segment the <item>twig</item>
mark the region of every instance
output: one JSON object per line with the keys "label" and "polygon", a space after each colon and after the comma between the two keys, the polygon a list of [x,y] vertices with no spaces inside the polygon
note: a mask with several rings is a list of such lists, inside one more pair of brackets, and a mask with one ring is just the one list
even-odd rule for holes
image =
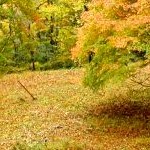
{"label": "twig", "polygon": [[27,88],[19,81],[18,82],[25,90],[32,98],[33,100],[37,99],[32,95],[34,94],[31,94]]}
{"label": "twig", "polygon": [[46,3],[48,2],[46,1],[40,4],[36,7],[36,10],[40,9],[40,7]]}
{"label": "twig", "polygon": [[132,81],[144,87],[145,87],[149,88],[150,86],[150,85],[146,85],[142,83],[144,82],[140,82],[133,79],[129,79]]}

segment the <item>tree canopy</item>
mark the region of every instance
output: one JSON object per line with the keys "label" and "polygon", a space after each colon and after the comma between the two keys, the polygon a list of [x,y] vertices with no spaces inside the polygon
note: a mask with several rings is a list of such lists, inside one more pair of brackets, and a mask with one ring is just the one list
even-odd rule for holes
{"label": "tree canopy", "polygon": [[83,0],[79,0],[75,2],[72,0],[42,0],[38,1],[34,0],[25,1],[13,0],[3,0],[0,4],[0,19],[1,17],[0,25],[0,38],[1,36],[0,45],[0,65],[2,69],[4,65],[5,66],[20,67],[26,66],[31,63],[38,63],[41,70],[42,69],[49,69],[63,67],[69,67],[73,65],[73,61],[71,59],[70,49],[74,44],[76,40],[76,28],[81,26],[80,15],[84,10],[84,4],[87,3]]}
{"label": "tree canopy", "polygon": [[10,70],[13,68],[38,69],[42,70],[63,68],[67,68],[77,65],[73,62],[77,62],[81,66],[86,64],[87,68],[87,72],[84,83],[92,88],[97,89],[106,85],[106,83],[117,83],[124,80],[127,77],[137,68],[148,64],[150,59],[150,12],[149,14],[150,3],[146,0],[79,0],[75,1],[71,0],[31,0],[27,1],[23,0],[22,1],[16,0],[0,0],[0,70],[2,71],[6,69]]}
{"label": "tree canopy", "polygon": [[136,70],[136,68],[140,67],[149,63],[150,57],[150,15],[149,11],[150,7],[150,3],[146,0],[92,0],[88,6],[90,11],[85,11],[82,15],[82,19],[84,24],[78,31],[78,36],[77,40],[76,45],[72,50],[72,54],[74,59],[78,58],[81,63],[86,63],[90,51],[94,52],[95,54],[92,62],[87,65],[87,74],[85,80],[85,84],[92,88],[97,89],[109,83],[116,83],[124,80],[132,72]]}

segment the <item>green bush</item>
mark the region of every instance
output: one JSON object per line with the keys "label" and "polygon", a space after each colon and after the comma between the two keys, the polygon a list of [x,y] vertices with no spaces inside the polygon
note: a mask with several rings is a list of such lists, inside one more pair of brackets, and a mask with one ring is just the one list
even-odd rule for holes
{"label": "green bush", "polygon": [[72,140],[68,139],[62,139],[64,140],[59,140],[51,142],[37,142],[28,144],[26,143],[18,143],[11,149],[14,150],[70,150],[68,149],[73,150],[80,150],[84,149],[85,145],[85,144],[78,143]]}
{"label": "green bush", "polygon": [[66,68],[70,68],[75,66],[73,61],[71,59],[67,58],[62,60],[61,59],[50,61],[46,63],[39,68],[42,70],[48,70],[53,69],[56,70],[54,69]]}
{"label": "green bush", "polygon": [[1,54],[0,55],[0,65],[5,65],[7,63],[7,59]]}
{"label": "green bush", "polygon": [[26,70],[26,68],[19,68],[11,66],[0,66],[0,74],[4,74],[17,73],[21,72]]}

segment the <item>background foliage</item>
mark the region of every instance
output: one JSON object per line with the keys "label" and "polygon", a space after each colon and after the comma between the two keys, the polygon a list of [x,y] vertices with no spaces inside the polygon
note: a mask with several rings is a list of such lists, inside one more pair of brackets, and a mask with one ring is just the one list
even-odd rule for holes
{"label": "background foliage", "polygon": [[[24,1],[26,0],[21,1],[17,0],[14,1],[10,0],[2,0],[0,4],[0,51],[0,67],[2,71],[12,72],[9,70],[18,69],[43,69],[41,70],[51,69],[66,68],[71,67],[74,65],[71,59],[70,48],[75,44],[76,40],[76,29],[82,25],[80,18],[80,14],[84,11],[84,6],[87,2],[83,0],[79,0],[75,2],[71,0],[58,0],[52,1],[48,0],[46,1],[42,0],[38,1],[34,0]],[[34,62],[34,66],[32,65]]]}

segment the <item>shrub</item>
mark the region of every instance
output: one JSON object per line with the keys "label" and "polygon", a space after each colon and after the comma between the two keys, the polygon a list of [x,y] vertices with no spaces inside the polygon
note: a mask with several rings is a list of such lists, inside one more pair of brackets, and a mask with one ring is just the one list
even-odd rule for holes
{"label": "shrub", "polygon": [[61,59],[50,61],[46,63],[39,68],[42,70],[48,70],[52,69],[56,70],[54,69],[66,68],[70,68],[75,66],[73,61],[71,59],[67,58],[66,59],[62,59],[61,61]]}

